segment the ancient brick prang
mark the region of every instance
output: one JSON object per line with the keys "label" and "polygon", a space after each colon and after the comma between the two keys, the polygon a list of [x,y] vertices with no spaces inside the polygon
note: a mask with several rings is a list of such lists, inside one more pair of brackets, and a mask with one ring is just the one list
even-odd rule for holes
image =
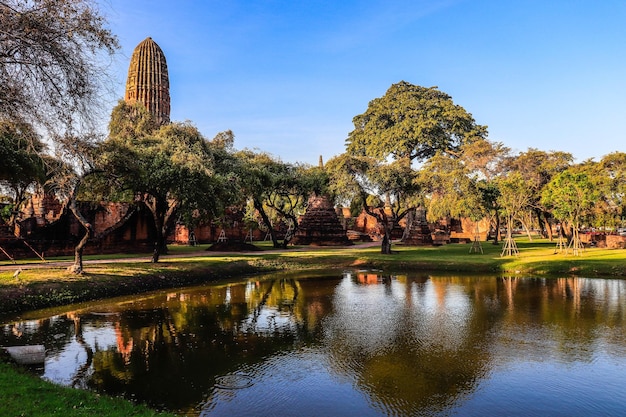
{"label": "ancient brick prang", "polygon": [[168,124],[170,120],[170,106],[169,79],[167,65],[164,53],[158,45],[149,37],[136,46],[131,58],[125,92],[125,101],[130,104],[137,102],[142,103],[146,108],[156,119],[159,124]]}

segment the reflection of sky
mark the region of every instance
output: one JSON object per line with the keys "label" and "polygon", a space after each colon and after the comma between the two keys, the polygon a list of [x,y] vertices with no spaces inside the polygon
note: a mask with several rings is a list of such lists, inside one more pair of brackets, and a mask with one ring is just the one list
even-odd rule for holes
{"label": "reflection of sky", "polygon": [[462,287],[443,282],[437,289],[432,279],[420,285],[418,290],[416,284],[402,282],[392,279],[390,283],[374,285],[357,285],[352,280],[350,274],[346,274],[345,278],[337,288],[334,297],[334,316],[328,319],[327,335],[347,338],[370,354],[385,349],[394,344],[399,334],[411,333],[416,344],[425,345],[435,340],[450,349],[455,348],[462,340],[466,323],[471,317],[471,303]]}
{"label": "reflection of sky", "polygon": [[[239,390],[213,389],[207,405],[201,413],[201,417],[234,416],[244,417],[271,416],[297,416],[301,417],[316,416],[380,416],[379,412],[371,408],[368,396],[355,391],[351,380],[341,378],[329,370],[326,355],[315,349],[302,349],[273,356],[252,367],[244,367],[237,372],[251,376],[252,383],[250,387]],[[250,404],[247,408],[242,404]]]}
{"label": "reflection of sky", "polygon": [[246,331],[261,332],[267,332],[284,329],[282,330],[293,328],[295,324],[295,319],[292,314],[282,311],[273,306],[264,306],[255,312],[248,315],[242,323],[243,327]]}
{"label": "reflection of sky", "polygon": [[[576,416],[595,415],[612,416],[625,415],[624,401],[626,394],[623,377],[626,373],[626,365],[613,362],[608,357],[602,357],[592,363],[583,363],[567,364],[543,361],[539,362],[517,361],[504,368],[496,368],[491,374],[489,379],[481,381],[476,393],[456,409],[451,410],[450,415],[494,416],[498,415],[517,416]],[[567,398],[567,401],[557,400]]]}
{"label": "reflection of sky", "polygon": [[419,321],[425,328],[421,343],[426,344],[432,340],[437,340],[449,349],[454,349],[461,343],[464,336],[467,323],[471,318],[471,305],[467,295],[463,291],[462,287],[447,283],[442,298],[437,294],[434,281],[430,279],[425,285],[424,293],[412,291],[411,295],[415,297],[417,306],[412,309],[413,321]]}
{"label": "reflection of sky", "polygon": [[[87,354],[84,346],[79,343],[73,335],[69,343],[66,344],[59,350],[47,353],[46,358],[43,378],[65,385],[70,385],[78,367],[87,362]],[[97,347],[98,350],[105,350],[116,347],[116,337],[114,327],[112,323],[107,323],[103,328],[103,323],[98,323],[97,328],[86,323],[83,323],[83,334],[84,342],[95,352]]]}
{"label": "reflection of sky", "polygon": [[594,294],[599,305],[606,305],[606,307],[610,309],[621,308],[626,302],[623,297],[626,292],[626,280],[620,279],[605,280],[591,279],[580,279],[580,285],[582,289],[581,295]]}

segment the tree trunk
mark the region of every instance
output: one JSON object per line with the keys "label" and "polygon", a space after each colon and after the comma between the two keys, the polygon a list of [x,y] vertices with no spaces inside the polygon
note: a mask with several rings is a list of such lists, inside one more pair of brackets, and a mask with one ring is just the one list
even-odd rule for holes
{"label": "tree trunk", "polygon": [[383,230],[383,238],[381,242],[381,254],[392,254],[391,248],[392,244],[391,239],[391,235],[393,228],[394,222],[388,219],[384,208],[379,208],[375,210],[371,210],[367,208],[366,201],[366,195],[363,195],[362,198],[366,213],[375,218],[378,224],[382,226]]}
{"label": "tree trunk", "polygon": [[561,225],[561,230],[562,236],[566,237],[568,242],[569,243],[572,239],[572,228],[570,223],[562,220]]}
{"label": "tree trunk", "polygon": [[14,204],[7,224],[12,234],[16,234],[15,233],[16,224],[19,218],[20,214],[20,209],[22,205],[26,199],[24,195],[24,192],[21,187],[15,187],[13,190],[15,194]]}
{"label": "tree trunk", "polygon": [[549,220],[548,213],[546,212],[542,212],[543,216],[543,222],[548,240],[552,242],[554,238],[552,229],[552,225]]}
{"label": "tree trunk", "polygon": [[157,222],[155,241],[153,250],[152,263],[158,263],[161,255],[163,254],[167,254],[167,247],[166,243],[167,229],[164,219],[160,218]]}
{"label": "tree trunk", "polygon": [[166,238],[169,231],[169,224],[175,213],[180,203],[174,199],[160,198],[145,193],[143,201],[151,212],[153,217],[156,233],[153,251],[153,254],[151,262],[156,263],[158,262],[162,254],[167,254]]}
{"label": "tree trunk", "polygon": [[297,220],[293,218],[288,218],[291,222],[291,224],[287,231],[283,240],[282,249],[286,249],[288,245],[295,235],[297,228]]}
{"label": "tree trunk", "polygon": [[526,232],[528,238],[531,243],[533,241],[531,232],[528,224],[522,219],[520,219],[520,223],[521,223],[523,228]]}
{"label": "tree trunk", "polygon": [[545,238],[549,237],[548,236],[548,230],[547,225],[544,221],[542,216],[543,212],[540,208],[534,208],[532,210],[535,215],[537,219],[540,230],[541,236]]}
{"label": "tree trunk", "polygon": [[381,254],[391,254],[391,241],[388,237],[386,233],[383,237],[381,245]]}
{"label": "tree trunk", "polygon": [[76,274],[81,274],[83,271],[83,250],[93,232],[93,227],[84,217],[77,207],[75,196],[80,183],[80,181],[76,186],[70,197],[70,208],[75,217],[85,229],[85,234],[75,248],[74,253],[74,264],[67,268],[67,271]]}
{"label": "tree trunk", "polygon": [[496,210],[495,215],[495,227],[494,240],[493,244],[495,245],[499,244],[500,239],[501,241],[500,223],[500,219],[498,210]]}
{"label": "tree trunk", "polygon": [[83,253],[84,247],[88,241],[91,233],[90,229],[87,229],[83,237],[75,248],[74,255],[74,264],[68,268],[68,272],[71,272],[77,274],[81,274],[83,270]]}
{"label": "tree trunk", "polygon": [[157,234],[154,245],[152,258],[151,261],[153,263],[158,263],[160,258],[162,247],[163,240],[161,232],[157,232]]}
{"label": "tree trunk", "polygon": [[268,229],[273,245],[273,247],[277,249],[281,247],[276,236],[276,233],[272,226],[268,216],[263,208],[262,203],[256,199],[254,199],[253,202],[255,208],[260,214],[263,221]]}

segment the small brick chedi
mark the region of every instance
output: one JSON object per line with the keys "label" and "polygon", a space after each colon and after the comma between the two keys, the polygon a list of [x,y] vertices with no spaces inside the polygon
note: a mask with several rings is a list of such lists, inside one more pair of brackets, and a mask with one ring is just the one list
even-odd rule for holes
{"label": "small brick chedi", "polygon": [[137,45],[131,57],[126,86],[124,100],[130,104],[137,102],[142,103],[151,114],[152,112],[159,124],[167,124],[170,120],[170,106],[169,79],[167,65],[165,56],[158,44],[149,37]]}
{"label": "small brick chedi", "polygon": [[331,202],[327,196],[318,196],[314,195],[310,197],[306,211],[299,222],[299,226],[291,243],[305,245],[333,246],[348,245],[353,244],[348,238],[346,232],[343,227]]}

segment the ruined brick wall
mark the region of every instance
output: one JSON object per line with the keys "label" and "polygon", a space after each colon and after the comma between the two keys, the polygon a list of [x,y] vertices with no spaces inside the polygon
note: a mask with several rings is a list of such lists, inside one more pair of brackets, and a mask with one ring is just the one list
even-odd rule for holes
{"label": "ruined brick wall", "polygon": [[63,205],[53,194],[40,191],[33,194],[24,205],[21,211],[21,219],[33,219],[37,225],[41,225],[53,222],[59,219],[63,211]]}
{"label": "ruined brick wall", "polygon": [[610,249],[625,249],[626,247],[626,236],[614,235],[607,235],[606,238],[606,247]]}
{"label": "ruined brick wall", "polygon": [[473,221],[469,218],[462,218],[458,220],[458,226],[453,229],[450,233],[450,239],[453,241],[473,241],[476,234],[476,227],[478,224],[478,233],[480,241],[486,241],[490,226],[488,219],[484,218],[477,222]]}
{"label": "ruined brick wall", "polygon": [[132,206],[128,203],[103,202],[99,204],[100,208],[96,211],[94,221],[94,228],[98,233],[114,226],[121,221],[131,207]]}

